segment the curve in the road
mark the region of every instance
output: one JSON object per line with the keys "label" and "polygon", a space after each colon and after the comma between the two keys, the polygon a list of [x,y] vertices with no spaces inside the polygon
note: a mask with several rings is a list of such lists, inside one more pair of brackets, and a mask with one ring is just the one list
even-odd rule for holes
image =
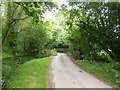
{"label": "curve in the road", "polygon": [[58,53],[58,55],[53,57],[53,59],[50,66],[49,75],[49,88],[112,88],[112,87],[103,82],[92,76],[78,67],[79,66],[76,66],[66,54],[62,53]]}

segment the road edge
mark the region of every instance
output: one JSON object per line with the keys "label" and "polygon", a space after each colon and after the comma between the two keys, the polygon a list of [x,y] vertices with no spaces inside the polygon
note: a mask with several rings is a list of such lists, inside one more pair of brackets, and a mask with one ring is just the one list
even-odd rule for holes
{"label": "road edge", "polygon": [[51,66],[52,62],[52,61],[54,57],[53,55],[51,58],[51,61],[49,62],[48,71],[48,81],[47,88],[55,88],[55,83],[53,81],[53,77],[54,79],[52,72],[53,68],[52,70],[52,64]]}
{"label": "road edge", "polygon": [[67,55],[76,66],[89,74],[94,77],[101,81],[105,84],[111,86],[113,88],[120,88],[118,87],[117,86],[112,84],[105,80],[104,80],[97,76],[87,71],[83,68],[81,67],[76,63],[74,62],[76,61],[72,56],[67,54]]}

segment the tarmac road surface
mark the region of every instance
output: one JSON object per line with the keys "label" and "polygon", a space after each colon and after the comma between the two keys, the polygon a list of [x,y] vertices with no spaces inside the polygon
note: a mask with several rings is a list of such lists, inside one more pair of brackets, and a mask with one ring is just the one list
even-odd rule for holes
{"label": "tarmac road surface", "polygon": [[79,68],[79,67],[72,62],[72,61],[66,54],[62,53],[58,53],[57,56],[54,56],[49,68],[49,78],[48,87],[51,88],[112,88],[112,87],[92,76],[88,73]]}

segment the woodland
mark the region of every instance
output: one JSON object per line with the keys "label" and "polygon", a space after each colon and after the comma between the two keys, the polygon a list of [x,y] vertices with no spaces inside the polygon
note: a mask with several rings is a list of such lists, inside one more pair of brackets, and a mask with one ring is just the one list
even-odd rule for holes
{"label": "woodland", "polygon": [[[66,2],[62,3],[54,2],[3,2],[0,4],[1,10],[1,30],[0,30],[2,42],[0,46],[2,49],[2,76],[1,80],[2,84],[2,87],[10,87],[11,78],[13,78],[21,65],[34,59],[43,58],[53,56],[57,54],[57,52],[66,53],[70,56],[74,58],[74,62],[82,66],[92,73],[99,76],[109,82],[119,87],[120,85],[120,2]],[[88,68],[93,67],[92,70]],[[89,67],[84,66],[90,66]]]}

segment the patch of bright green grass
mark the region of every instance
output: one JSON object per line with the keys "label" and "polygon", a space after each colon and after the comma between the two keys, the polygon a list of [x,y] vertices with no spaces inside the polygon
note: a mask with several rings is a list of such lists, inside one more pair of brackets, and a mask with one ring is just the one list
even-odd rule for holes
{"label": "patch of bright green grass", "polygon": [[13,75],[17,69],[18,68],[23,64],[26,62],[34,59],[34,57],[21,56],[19,57],[13,57],[9,55],[10,57],[7,56],[3,57],[2,58],[2,87],[6,87],[6,82],[8,82],[11,77],[12,75],[13,77]]}
{"label": "patch of bright green grass", "polygon": [[8,86],[6,87],[11,88],[47,88],[47,84],[48,70],[48,66],[51,59],[50,57],[48,57],[44,58],[34,59],[25,63],[20,66],[16,72],[11,78],[7,84]]}
{"label": "patch of bright green grass", "polygon": [[83,69],[99,78],[106,81],[110,84],[114,86],[120,87],[120,63],[118,62],[104,63],[106,62],[96,62],[98,61],[94,62],[91,62],[87,60],[77,60],[76,63]]}

